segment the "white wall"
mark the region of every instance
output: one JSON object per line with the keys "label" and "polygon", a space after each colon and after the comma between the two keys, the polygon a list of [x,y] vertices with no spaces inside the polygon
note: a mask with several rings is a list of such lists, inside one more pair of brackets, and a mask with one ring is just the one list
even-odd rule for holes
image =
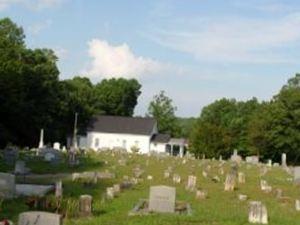
{"label": "white wall", "polygon": [[[117,147],[126,148],[130,153],[132,145],[133,146],[137,146],[139,148],[139,152],[142,153],[149,153],[151,136],[142,135],[124,134],[103,133],[97,132],[88,132],[87,137],[87,146],[90,148],[97,150],[103,148],[112,148]],[[98,146],[96,142],[96,141],[98,138]]]}
{"label": "white wall", "polygon": [[166,152],[166,144],[162,143],[153,143],[153,141],[150,145],[150,151],[154,151],[159,153],[163,153]]}

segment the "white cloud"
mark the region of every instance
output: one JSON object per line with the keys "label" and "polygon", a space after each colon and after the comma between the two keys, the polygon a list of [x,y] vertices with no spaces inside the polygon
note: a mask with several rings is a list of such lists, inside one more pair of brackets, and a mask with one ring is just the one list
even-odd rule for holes
{"label": "white cloud", "polygon": [[0,11],[1,11],[5,10],[14,5],[23,6],[24,6],[32,10],[41,10],[55,7],[59,6],[68,0],[0,0]]}
{"label": "white cloud", "polygon": [[276,19],[264,19],[254,18],[252,19],[240,17],[230,17],[218,19],[207,19],[199,18],[199,24],[195,23],[195,17],[193,20],[183,19],[185,24],[173,24],[171,21],[167,28],[151,31],[148,37],[160,44],[175,50],[191,54],[197,59],[201,61],[231,63],[288,63],[295,62],[295,57],[285,51],[284,47],[290,47],[297,44],[300,39],[300,13],[295,13]]}
{"label": "white cloud", "polygon": [[94,39],[88,42],[89,50],[88,49],[89,56],[93,59],[88,67],[84,72],[89,76],[96,79],[102,77],[125,77],[127,78],[138,77],[149,74],[158,73],[167,68],[168,66],[161,63],[152,59],[143,57],[141,56],[137,56],[134,54],[126,43],[119,45],[114,46],[109,44],[106,40]]}

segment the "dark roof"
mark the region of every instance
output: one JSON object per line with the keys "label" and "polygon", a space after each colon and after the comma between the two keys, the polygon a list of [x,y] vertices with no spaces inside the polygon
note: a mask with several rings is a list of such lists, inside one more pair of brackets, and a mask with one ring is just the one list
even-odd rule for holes
{"label": "dark roof", "polygon": [[153,136],[151,141],[157,143],[168,143],[170,139],[171,138],[169,134],[157,134],[153,135]]}
{"label": "dark roof", "polygon": [[152,118],[132,117],[110,116],[97,116],[92,119],[88,128],[88,132],[96,132],[113,133],[130,134],[149,135],[151,134],[156,123],[156,120]]}

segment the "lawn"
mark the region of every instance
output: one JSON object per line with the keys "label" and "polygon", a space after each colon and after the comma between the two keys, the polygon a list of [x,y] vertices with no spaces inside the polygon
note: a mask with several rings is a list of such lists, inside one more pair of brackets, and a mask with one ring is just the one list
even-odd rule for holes
{"label": "lawn", "polygon": [[[93,196],[93,216],[89,218],[79,218],[71,213],[64,220],[64,224],[71,225],[97,224],[106,225],[118,224],[135,225],[141,224],[146,225],[175,225],[179,224],[186,225],[244,225],[248,224],[248,208],[250,200],[256,200],[261,201],[267,206],[269,218],[269,224],[274,225],[293,225],[300,224],[300,213],[295,210],[295,199],[300,198],[300,189],[292,183],[291,178],[281,167],[271,168],[262,178],[260,175],[260,168],[254,165],[248,166],[243,163],[238,170],[245,173],[246,177],[246,183],[238,185],[237,189],[232,192],[224,192],[224,182],[226,173],[230,168],[230,163],[225,163],[223,167],[225,172],[223,176],[219,174],[219,161],[205,160],[189,160],[183,165],[182,159],[170,157],[160,158],[153,156],[149,157],[140,155],[128,155],[112,154],[108,152],[103,152],[98,154],[93,154],[87,159],[94,163],[92,167],[86,167],[86,170],[99,171],[103,171],[107,170],[116,174],[115,179],[100,180],[97,184],[88,185],[83,181],[73,182],[70,180],[64,180],[63,183],[64,188],[63,207],[74,208],[75,212],[77,207],[79,196],[83,194],[89,194]],[[190,203],[192,208],[192,215],[153,214],[145,216],[128,216],[128,213],[141,198],[148,198],[149,194],[149,188],[153,185],[167,185],[176,187],[176,200],[185,201]],[[142,181],[131,189],[127,189],[121,192],[120,195],[112,200],[103,200],[106,187],[122,181],[124,175],[133,176],[132,169],[138,165],[145,171]],[[2,202],[1,218],[10,218],[16,221],[19,213],[30,209],[25,199],[17,199]],[[197,177],[197,187],[207,191],[208,195],[208,199],[198,200],[195,199],[195,193],[186,191],[185,187],[188,175],[195,174]],[[276,198],[274,193],[263,193],[259,187],[260,179],[265,179],[274,189],[279,188],[283,189],[284,200]],[[179,184],[173,184],[172,179],[164,179],[163,172],[170,166],[172,166],[173,172],[179,174],[183,181]],[[245,194],[249,197],[248,201],[239,201],[237,196],[239,193]],[[42,172],[51,172],[51,165],[43,164]],[[207,178],[202,176],[202,171],[207,168],[207,165],[211,165]],[[119,165],[118,161],[121,157],[127,161],[125,166]],[[211,178],[217,174],[222,180],[219,182],[214,182]],[[153,175],[153,180],[147,180],[147,175]],[[54,172],[58,172],[58,168],[52,168]],[[68,168],[67,172],[72,171]],[[83,169],[81,165],[80,172]],[[49,199],[54,196],[48,196]]]}

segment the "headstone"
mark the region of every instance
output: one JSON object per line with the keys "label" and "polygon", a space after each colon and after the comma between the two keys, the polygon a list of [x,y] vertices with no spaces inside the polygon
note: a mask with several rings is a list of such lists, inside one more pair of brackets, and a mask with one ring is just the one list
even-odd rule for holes
{"label": "headstone", "polygon": [[112,187],[107,187],[106,190],[106,195],[107,199],[113,199],[115,195],[114,192],[114,188]]}
{"label": "headstone", "polygon": [[232,156],[231,155],[231,160],[232,162],[236,162],[236,163],[240,164],[242,160],[242,157],[238,155],[237,150],[234,150],[234,152]]}
{"label": "headstone", "polygon": [[38,148],[44,148],[44,131],[45,130],[41,129],[40,134],[40,139]]}
{"label": "headstone", "polygon": [[300,184],[300,166],[296,166],[298,167],[294,167],[294,183],[298,185]]}
{"label": "headstone", "polygon": [[121,189],[119,184],[114,184],[113,187],[114,190],[114,194],[118,195],[120,193]]}
{"label": "headstone", "polygon": [[62,225],[62,219],[61,215],[53,213],[36,211],[33,211],[29,212],[25,212],[20,214],[19,216],[18,225]]}
{"label": "headstone", "polygon": [[268,185],[267,181],[263,180],[261,180],[260,183],[261,189],[263,192],[270,193],[272,191],[272,187],[269,185]]}
{"label": "headstone", "polygon": [[9,199],[14,197],[16,190],[15,180],[15,176],[11,174],[5,173],[0,173],[0,198],[2,198]]}
{"label": "headstone", "polygon": [[206,171],[202,171],[202,176],[205,178],[207,178],[208,175]]}
{"label": "headstone", "polygon": [[245,174],[243,172],[239,172],[238,175],[238,181],[240,184],[244,184],[245,182]]}
{"label": "headstone", "polygon": [[43,157],[45,161],[50,162],[56,164],[60,163],[62,159],[62,153],[59,151],[52,148],[44,148],[39,151],[39,156]]}
{"label": "headstone", "polygon": [[196,199],[199,199],[197,200],[202,199],[206,199],[207,197],[207,192],[202,190],[197,190],[196,193]]}
{"label": "headstone", "polygon": [[251,156],[247,156],[245,159],[247,163],[253,164],[257,165],[259,162],[259,157],[255,155]]}
{"label": "headstone", "polygon": [[238,198],[240,201],[246,201],[248,197],[246,196],[248,195],[240,194],[239,193]]}
{"label": "headstone", "polygon": [[15,167],[14,174],[19,175],[19,174],[22,175],[26,174],[30,171],[28,170],[30,169],[26,168],[25,163],[24,161],[18,160],[15,165]]}
{"label": "headstone", "polygon": [[168,171],[164,171],[164,177],[165,179],[170,177],[170,172]]}
{"label": "headstone", "polygon": [[58,181],[57,183],[56,181],[55,188],[55,197],[57,198],[61,198],[63,194],[62,183],[62,181]]}
{"label": "headstone", "polygon": [[60,143],[59,142],[55,142],[53,145],[53,149],[60,150]]}
{"label": "headstone", "polygon": [[267,210],[265,205],[258,201],[251,201],[250,204],[248,219],[248,220],[249,223],[253,223],[268,224],[268,217]]}
{"label": "headstone", "polygon": [[296,211],[300,211],[300,200],[298,199],[296,199],[295,202],[295,207]]}
{"label": "headstone", "polygon": [[287,166],[286,159],[286,153],[282,153],[281,158],[281,166],[286,167]]}
{"label": "headstone", "polygon": [[231,172],[228,174],[227,175],[225,181],[225,185],[224,190],[227,191],[234,191],[236,183],[236,174],[235,174]]}
{"label": "headstone", "polygon": [[186,190],[193,191],[196,189],[196,185],[197,177],[192,175],[188,176],[188,182],[186,188]]}
{"label": "headstone", "polygon": [[176,174],[174,174],[173,177],[173,182],[179,184],[181,182],[181,178],[180,175]]}
{"label": "headstone", "polygon": [[220,175],[224,175],[224,170],[221,166],[221,168],[219,168],[219,173]]}
{"label": "headstone", "polygon": [[149,207],[149,211],[167,213],[174,213],[175,211],[176,190],[174,187],[162,186],[152,186],[150,188]]}
{"label": "headstone", "polygon": [[79,215],[82,216],[91,216],[92,214],[92,196],[88,195],[82,195],[80,196],[79,205]]}
{"label": "headstone", "polygon": [[147,180],[152,180],[153,178],[153,176],[149,175],[147,176]]}
{"label": "headstone", "polygon": [[6,148],[3,153],[3,158],[5,163],[9,165],[14,165],[18,157],[19,153],[18,149],[13,147],[8,147],[10,148]]}
{"label": "headstone", "polygon": [[270,159],[268,159],[267,163],[267,167],[272,167],[272,160]]}

